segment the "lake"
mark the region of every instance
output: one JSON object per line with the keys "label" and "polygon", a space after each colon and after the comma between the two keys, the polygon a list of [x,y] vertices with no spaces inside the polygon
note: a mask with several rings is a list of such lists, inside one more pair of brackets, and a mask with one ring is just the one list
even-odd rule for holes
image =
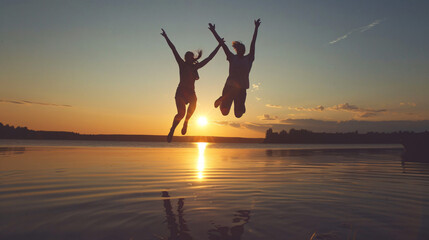
{"label": "lake", "polygon": [[429,164],[413,162],[401,163],[402,146],[398,145],[334,145],[272,144],[159,143],[124,142],[10,140],[0,140],[0,239],[195,239],[223,240],[244,239],[312,239],[397,239],[429,239]]}

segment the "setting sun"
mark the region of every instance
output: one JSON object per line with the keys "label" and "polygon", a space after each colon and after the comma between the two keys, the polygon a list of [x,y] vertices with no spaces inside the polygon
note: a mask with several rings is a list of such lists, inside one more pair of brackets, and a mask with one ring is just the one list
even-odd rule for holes
{"label": "setting sun", "polygon": [[208,123],[208,121],[206,117],[202,116],[198,118],[197,121],[198,125],[201,126],[206,126]]}

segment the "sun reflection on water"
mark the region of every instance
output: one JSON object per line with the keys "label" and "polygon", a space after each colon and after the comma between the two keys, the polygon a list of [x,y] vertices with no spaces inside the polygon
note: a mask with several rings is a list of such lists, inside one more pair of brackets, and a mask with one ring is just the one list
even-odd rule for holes
{"label": "sun reflection on water", "polygon": [[197,176],[199,179],[203,179],[204,177],[203,173],[204,171],[205,159],[204,154],[206,147],[209,144],[205,142],[199,142],[197,143],[199,151],[197,166],[197,170],[198,174]]}

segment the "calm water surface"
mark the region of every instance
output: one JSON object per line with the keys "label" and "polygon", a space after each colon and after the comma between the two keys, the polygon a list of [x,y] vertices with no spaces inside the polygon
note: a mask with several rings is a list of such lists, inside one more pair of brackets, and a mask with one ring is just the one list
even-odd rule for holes
{"label": "calm water surface", "polygon": [[41,141],[0,141],[0,239],[7,239],[236,239],[310,239],[315,232],[321,239],[429,239],[429,165],[422,163],[401,163],[401,149],[393,145],[378,146],[352,145],[276,145],[210,144],[118,143],[81,142]]}

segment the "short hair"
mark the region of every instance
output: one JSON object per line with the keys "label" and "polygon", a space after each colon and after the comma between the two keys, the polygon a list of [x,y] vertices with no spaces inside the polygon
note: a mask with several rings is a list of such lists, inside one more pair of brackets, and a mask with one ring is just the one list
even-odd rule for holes
{"label": "short hair", "polygon": [[245,45],[240,41],[233,41],[232,44],[232,46],[237,52],[241,50],[242,50],[244,54],[245,50]]}

